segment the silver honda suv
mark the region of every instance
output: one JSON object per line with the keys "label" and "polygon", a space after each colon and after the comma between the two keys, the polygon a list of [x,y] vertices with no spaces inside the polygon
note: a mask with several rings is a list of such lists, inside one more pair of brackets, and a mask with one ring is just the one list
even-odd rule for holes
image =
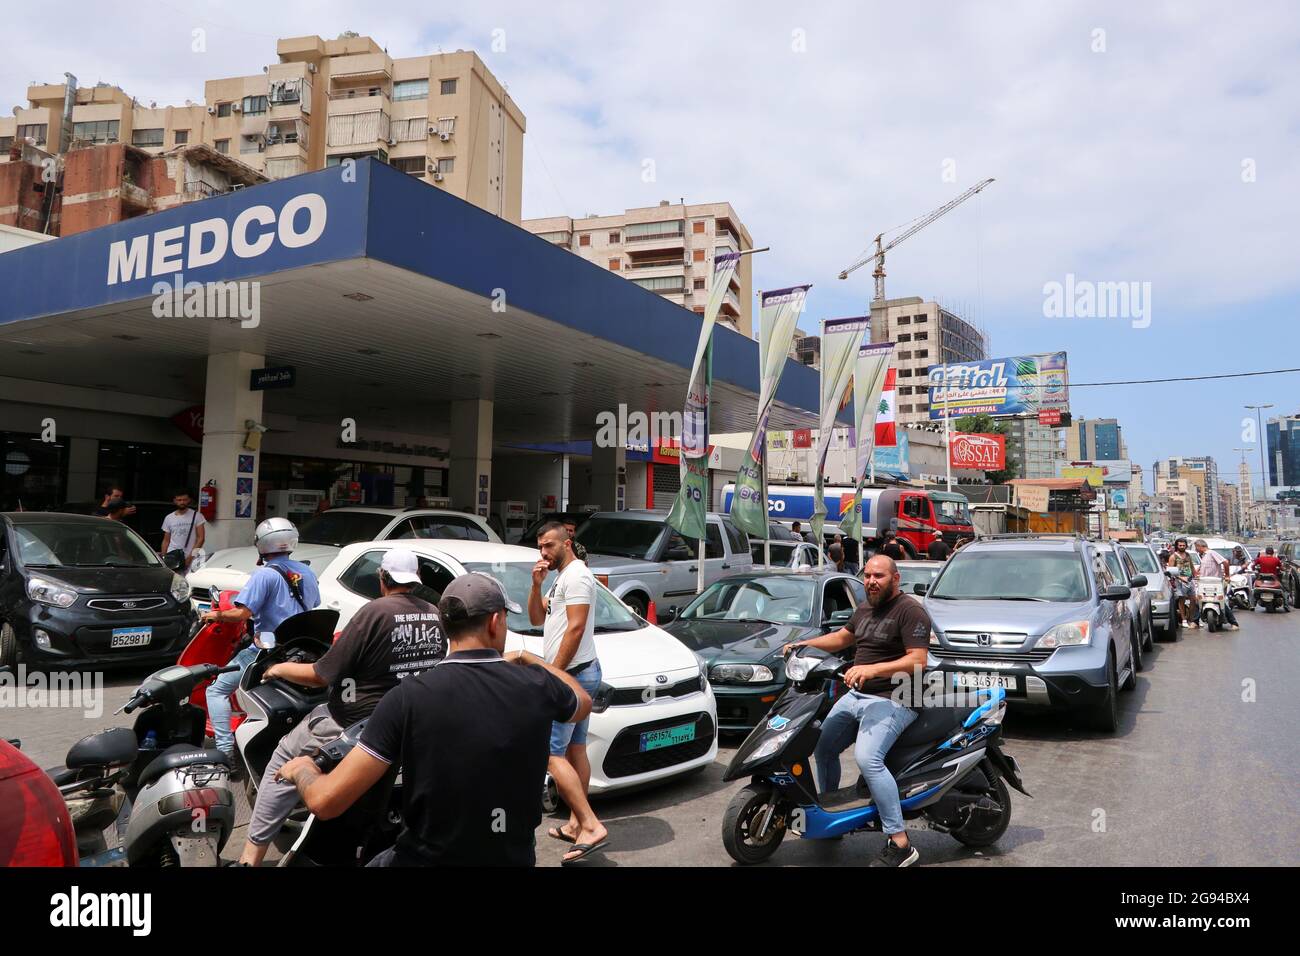
{"label": "silver honda suv", "polygon": [[932,621],[928,667],[945,672],[945,683],[954,688],[1002,686],[1010,703],[1064,709],[1081,714],[1096,729],[1114,733],[1118,726],[1117,691],[1136,687],[1135,649],[1139,625],[1130,612],[1131,587],[1140,587],[1145,582],[1115,580],[1097,545],[1078,535],[1009,534],[984,537],[965,546],[951,557],[932,585],[916,584]]}

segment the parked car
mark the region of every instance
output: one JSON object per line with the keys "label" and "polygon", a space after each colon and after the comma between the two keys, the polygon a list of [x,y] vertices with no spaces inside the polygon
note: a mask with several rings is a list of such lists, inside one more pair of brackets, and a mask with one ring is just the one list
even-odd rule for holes
{"label": "parked car", "polygon": [[[641,617],[645,617],[652,600],[659,614],[670,608],[682,608],[699,593],[697,583],[700,561],[697,552],[698,541],[685,539],[666,523],[667,511],[633,510],[595,513],[578,529],[576,538],[588,550],[587,564],[596,576]],[[710,513],[707,518],[707,534],[703,562],[705,587],[726,574],[749,570],[753,563],[748,536],[736,527],[728,515]]]}
{"label": "parked car", "polygon": [[70,812],[58,788],[48,775],[17,747],[17,741],[0,740],[0,867],[65,867],[78,865],[77,841]]}
{"label": "parked car", "polygon": [[590,516],[590,512],[557,512],[544,513],[532,522],[518,538],[508,543],[532,547],[536,546],[538,535],[541,527],[550,522],[555,521],[562,523],[573,523],[576,529]]}
{"label": "parked car", "polygon": [[[598,793],[663,780],[712,764],[717,752],[717,711],[702,660],[670,634],[636,616],[605,587],[597,588],[595,640],[604,680],[594,699],[588,739],[592,791]],[[385,552],[394,547],[406,547],[416,553],[423,581],[440,593],[452,579],[470,571],[483,571],[497,578],[525,613],[509,615],[507,649],[524,648],[539,655],[543,653],[542,628],[530,624],[526,611],[531,575],[539,554],[534,548],[460,540],[389,540],[353,544],[344,548],[319,576],[322,606],[337,610],[341,629],[367,601],[379,596],[378,571]],[[662,745],[648,733],[673,729],[672,744]]]}
{"label": "parked car", "polygon": [[968,543],[946,562],[923,600],[933,622],[928,666],[952,674],[952,687],[1002,686],[1012,705],[1064,709],[1081,714],[1097,728],[1111,733],[1118,728],[1118,689],[1131,690],[1136,686],[1135,653],[1137,626],[1128,607],[1132,589],[1126,580],[1116,580],[1094,544],[1078,535],[1018,534],[988,537]]}
{"label": "parked car", "polygon": [[1149,626],[1152,634],[1159,634],[1162,640],[1177,641],[1179,634],[1179,622],[1173,606],[1173,593],[1171,584],[1159,562],[1157,554],[1149,544],[1138,542],[1124,542],[1120,547],[1131,560],[1135,569],[1146,578],[1145,588],[1149,598]]}
{"label": "parked car", "polygon": [[[434,509],[412,508],[407,509],[345,506],[328,510],[305,521],[299,528],[299,545],[291,557],[319,571],[328,565],[344,546],[355,542],[395,539],[456,539],[500,543],[501,539],[482,517],[462,512]],[[210,556],[202,567],[188,575],[196,608],[201,613],[209,609],[216,594],[223,590],[241,588],[257,564],[258,556],[255,546],[222,549]]]}
{"label": "parked car", "polygon": [[[772,567],[796,569],[818,567],[819,555],[816,546],[807,542],[792,540],[774,541],[767,543]],[[752,560],[755,567],[763,567],[765,562],[764,541],[750,538]]]}
{"label": "parked car", "polygon": [[716,701],[720,730],[747,732],[761,721],[786,683],[782,649],[788,642],[815,637],[846,624],[855,609],[867,599],[862,581],[839,572],[795,573],[788,571],[756,571],[728,577],[712,584],[679,614],[664,628],[705,660]]}
{"label": "parked car", "polygon": [[1151,615],[1151,599],[1147,587],[1151,580],[1139,571],[1127,551],[1117,542],[1103,541],[1097,543],[1097,549],[1101,558],[1107,565],[1113,579],[1130,585],[1131,594],[1128,603],[1130,615],[1136,624],[1136,644],[1134,650],[1134,661],[1138,671],[1143,670],[1145,665],[1142,654],[1153,649],[1154,634]]}
{"label": "parked car", "polygon": [[188,583],[167,567],[140,536],[122,523],[103,518],[51,512],[12,512],[0,514],[0,666],[13,665],[21,658],[30,665],[110,665],[174,661],[188,639],[195,620]]}
{"label": "parked car", "polygon": [[1281,559],[1281,578],[1284,588],[1288,593],[1288,600],[1291,606],[1295,606],[1300,592],[1300,551],[1294,541],[1283,542],[1274,552]]}
{"label": "parked car", "polygon": [[[130,504],[136,509],[134,513],[126,515],[123,520],[126,525],[136,532],[156,551],[160,551],[163,538],[162,523],[166,515],[176,510],[173,501],[145,500],[131,500]],[[97,502],[68,502],[56,509],[59,513],[80,514],[92,516],[101,505]]]}
{"label": "parked car", "polygon": [[929,561],[897,561],[896,565],[900,574],[900,590],[906,594],[916,594],[915,585],[922,584],[929,586],[934,580],[943,566],[943,562]]}

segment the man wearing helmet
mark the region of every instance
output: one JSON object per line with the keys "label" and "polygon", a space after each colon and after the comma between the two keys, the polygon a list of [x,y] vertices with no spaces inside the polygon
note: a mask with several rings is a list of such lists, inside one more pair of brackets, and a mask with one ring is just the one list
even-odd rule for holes
{"label": "man wearing helmet", "polygon": [[260,523],[254,532],[254,542],[259,554],[259,564],[233,602],[234,607],[227,610],[212,609],[202,616],[202,621],[252,622],[253,643],[238,651],[229,663],[238,666],[240,670],[219,675],[206,690],[207,705],[217,747],[233,759],[235,746],[231,723],[230,696],[237,688],[244,669],[254,660],[262,645],[257,635],[275,631],[285,619],[318,606],[320,600],[316,575],[307,565],[291,560],[287,557],[298,544],[298,531],[291,521],[282,517],[272,517]]}

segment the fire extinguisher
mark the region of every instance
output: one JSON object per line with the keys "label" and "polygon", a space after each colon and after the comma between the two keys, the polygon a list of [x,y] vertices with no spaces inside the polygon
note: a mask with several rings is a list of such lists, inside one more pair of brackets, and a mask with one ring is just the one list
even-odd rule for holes
{"label": "fire extinguisher", "polygon": [[216,519],[218,493],[215,479],[211,479],[200,489],[199,500],[199,510],[205,520],[210,522]]}

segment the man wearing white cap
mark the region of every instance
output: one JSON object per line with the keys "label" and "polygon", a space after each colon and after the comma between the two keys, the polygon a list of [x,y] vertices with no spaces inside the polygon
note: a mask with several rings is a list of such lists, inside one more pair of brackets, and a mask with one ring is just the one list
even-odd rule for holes
{"label": "man wearing white cap", "polygon": [[381,596],[360,608],[326,654],[312,664],[284,662],[267,669],[263,680],[280,679],[311,687],[330,687],[330,697],[282,739],[263,775],[249,825],[249,834],[239,864],[259,866],[270,843],[299,801],[298,790],[291,782],[275,779],[280,768],[292,758],[311,752],[338,737],[349,726],[369,716],[386,693],[402,680],[436,664],[446,653],[446,643],[436,606],[410,592],[420,581],[417,556],[406,548],[392,548],[385,553],[378,573]]}

